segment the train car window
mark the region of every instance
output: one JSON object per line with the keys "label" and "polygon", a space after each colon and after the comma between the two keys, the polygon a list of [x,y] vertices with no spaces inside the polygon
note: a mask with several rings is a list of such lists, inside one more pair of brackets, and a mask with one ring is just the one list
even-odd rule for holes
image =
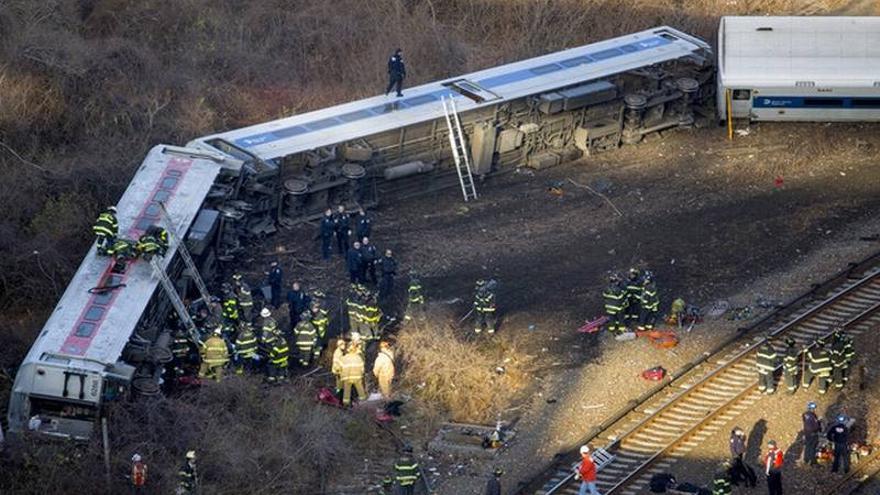
{"label": "train car window", "polygon": [[[144,217],[157,218],[160,212],[160,207],[158,203],[154,201],[150,203],[148,207],[145,210],[143,215]],[[176,180],[177,179],[171,179]],[[167,180],[169,179],[164,179]]]}
{"label": "train car window", "polygon": [[110,301],[113,295],[113,291],[106,290],[108,291],[97,291],[93,296],[93,300],[95,304],[102,305],[107,305]]}
{"label": "train car window", "polygon": [[732,100],[749,100],[751,96],[751,90],[747,89],[738,89],[733,91]]}
{"label": "train car window", "polygon": [[95,323],[83,322],[77,327],[75,334],[78,337],[90,337],[94,331],[96,327]]}
{"label": "train car window", "polygon": [[804,98],[804,106],[809,107],[842,107],[845,101],[841,98]]}
{"label": "train car window", "polygon": [[856,98],[852,100],[852,106],[858,108],[880,108],[880,98]]}
{"label": "train car window", "polygon": [[84,317],[84,319],[91,321],[97,321],[101,319],[104,315],[105,309],[101,307],[96,305],[92,305],[87,311]]}
{"label": "train car window", "polygon": [[324,119],[304,124],[309,130],[314,131],[330,128],[340,124],[340,120],[335,117]]}
{"label": "train car window", "polygon": [[32,415],[45,415],[69,419],[93,421],[97,415],[97,410],[96,408],[78,404],[73,404],[62,401],[56,401],[32,397],[30,398]]}
{"label": "train car window", "polygon": [[174,188],[178,182],[178,178],[174,177],[166,177],[161,181],[160,189],[164,189],[169,190]]}

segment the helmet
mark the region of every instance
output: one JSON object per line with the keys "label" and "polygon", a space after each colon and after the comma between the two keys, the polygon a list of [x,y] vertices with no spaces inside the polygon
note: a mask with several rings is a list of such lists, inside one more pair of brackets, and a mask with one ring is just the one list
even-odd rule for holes
{"label": "helmet", "polygon": [[847,419],[845,415],[841,414],[839,416],[838,414],[837,421],[840,423],[844,423],[846,420]]}
{"label": "helmet", "polygon": [[767,445],[771,447],[775,447],[777,446],[777,442],[775,440],[772,440],[768,441]]}
{"label": "helmet", "polygon": [[242,279],[242,275],[241,274],[236,272],[232,275],[232,279],[235,281],[239,281]]}
{"label": "helmet", "polygon": [[580,454],[586,454],[590,452],[590,448],[588,445],[584,445],[580,447]]}
{"label": "helmet", "polygon": [[504,473],[503,469],[500,467],[496,467],[493,471],[494,476],[499,477],[503,475]]}
{"label": "helmet", "polygon": [[808,401],[807,408],[809,410],[815,410],[817,406],[817,405],[814,401],[810,401],[809,403]]}
{"label": "helmet", "polygon": [[117,213],[117,207],[112,205],[107,207],[107,211],[114,213],[114,214]]}
{"label": "helmet", "polygon": [[386,488],[392,486],[393,484],[393,480],[390,476],[386,476],[382,481],[382,486]]}
{"label": "helmet", "polygon": [[482,287],[486,285],[486,280],[481,278],[476,281],[476,287]]}
{"label": "helmet", "polygon": [[189,459],[195,459],[196,455],[196,452],[193,450],[191,450],[186,453],[186,458]]}
{"label": "helmet", "polygon": [[792,338],[791,337],[787,337],[785,340],[785,344],[788,346],[794,346],[796,345],[796,341]]}
{"label": "helmet", "polygon": [[271,311],[267,308],[263,308],[260,313],[260,316],[264,317],[270,317],[271,315]]}
{"label": "helmet", "polygon": [[221,325],[219,325],[214,328],[213,333],[215,335],[220,335],[222,334],[223,326]]}
{"label": "helmet", "polygon": [[609,281],[612,283],[616,283],[620,281],[621,279],[619,274],[615,273],[611,273],[609,276]]}
{"label": "helmet", "polygon": [[733,428],[733,433],[740,436],[744,434],[744,432],[741,427],[737,426]]}
{"label": "helmet", "polygon": [[132,457],[132,462],[137,462],[141,461],[142,458],[141,457],[139,454],[135,453]]}
{"label": "helmet", "polygon": [[406,444],[403,448],[403,452],[407,453],[411,453],[413,452],[413,448],[410,444]]}
{"label": "helmet", "polygon": [[356,343],[360,341],[361,339],[361,335],[357,332],[352,332],[350,336],[350,339],[352,343]]}
{"label": "helmet", "polygon": [[628,272],[631,279],[639,275],[639,271],[637,268],[633,267],[631,267]]}

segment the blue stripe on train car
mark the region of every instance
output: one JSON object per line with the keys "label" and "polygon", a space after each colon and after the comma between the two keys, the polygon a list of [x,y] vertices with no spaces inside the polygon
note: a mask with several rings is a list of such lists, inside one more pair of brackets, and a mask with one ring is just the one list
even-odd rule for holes
{"label": "blue stripe on train car", "polygon": [[876,109],[880,108],[880,98],[843,96],[814,97],[794,96],[755,96],[752,101],[752,108],[806,108],[829,109],[837,108],[842,109]]}

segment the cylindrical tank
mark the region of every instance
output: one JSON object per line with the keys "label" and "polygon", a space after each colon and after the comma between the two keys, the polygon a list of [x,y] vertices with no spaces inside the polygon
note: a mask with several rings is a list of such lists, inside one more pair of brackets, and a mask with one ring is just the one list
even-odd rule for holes
{"label": "cylindrical tank", "polygon": [[387,168],[384,171],[384,176],[385,180],[394,180],[414,175],[433,171],[435,167],[433,163],[427,163],[420,161],[415,161]]}

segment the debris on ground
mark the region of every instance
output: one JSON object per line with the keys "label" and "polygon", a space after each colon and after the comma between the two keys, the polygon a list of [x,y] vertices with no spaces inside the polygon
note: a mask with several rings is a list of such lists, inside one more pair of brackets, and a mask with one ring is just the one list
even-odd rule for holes
{"label": "debris on ground", "polygon": [[667,373],[666,369],[661,366],[656,366],[643,371],[641,375],[644,379],[651,381],[660,381],[665,377]]}
{"label": "debris on ground", "polygon": [[730,305],[727,301],[723,300],[719,300],[714,302],[713,302],[707,311],[706,316],[711,319],[717,319],[724,315],[729,309]]}
{"label": "debris on ground", "polygon": [[746,306],[740,307],[733,308],[730,312],[727,319],[731,321],[747,320],[753,318],[753,311],[751,306]]}

